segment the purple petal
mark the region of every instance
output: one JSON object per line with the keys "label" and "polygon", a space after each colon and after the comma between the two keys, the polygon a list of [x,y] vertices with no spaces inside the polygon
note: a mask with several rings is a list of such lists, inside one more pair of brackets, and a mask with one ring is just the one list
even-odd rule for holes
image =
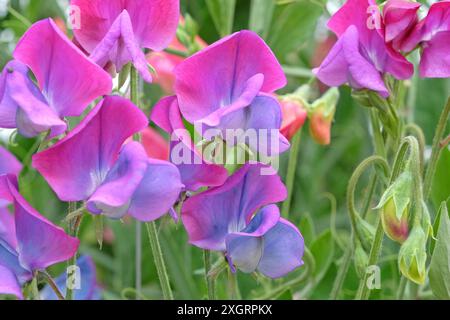
{"label": "purple petal", "polygon": [[347,30],[337,42],[319,68],[315,69],[314,72],[319,79],[324,83],[330,86],[339,86],[348,82],[350,86],[356,89],[370,89],[379,92],[382,96],[387,97],[389,93],[384,83],[380,73],[374,66],[361,55],[358,35],[358,31],[355,26],[351,26]]}
{"label": "purple petal", "polygon": [[18,43],[13,55],[18,60],[28,65],[36,77],[46,99],[55,112],[60,116],[79,116],[92,101],[101,95],[110,94],[112,87],[112,81],[110,76],[98,66],[87,58],[62,32],[50,18],[35,23],[26,33]]}
{"label": "purple petal", "polygon": [[19,299],[23,299],[23,297],[20,285],[14,273],[9,270],[9,269],[5,267],[0,264],[0,294],[13,295],[17,297]]}
{"label": "purple petal", "polygon": [[118,219],[122,218],[127,212],[130,205],[131,198],[143,178],[147,168],[147,157],[144,149],[138,142],[130,142],[123,147],[118,159],[103,183],[87,201],[87,207],[89,211],[95,214],[104,214],[111,218]]}
{"label": "purple petal", "polygon": [[[161,100],[153,109],[151,119],[160,127],[171,135],[171,160],[178,168],[180,172],[182,181],[185,186],[186,190],[195,191],[202,187],[209,186],[218,186],[223,184],[227,178],[228,174],[225,168],[215,164],[209,163],[203,159],[202,155],[198,152],[190,136],[183,123],[176,98],[177,97],[169,97]],[[177,162],[173,154],[180,149],[184,153],[188,153],[189,163]],[[179,157],[183,159],[186,157]]]}
{"label": "purple petal", "polygon": [[426,42],[422,55],[419,68],[420,72],[420,76],[426,78],[446,78],[450,77],[450,31],[446,31],[444,32],[440,32],[434,36],[432,40]]}
{"label": "purple petal", "polygon": [[17,127],[16,122],[17,107],[17,103],[12,100],[9,89],[7,85],[7,80],[11,70],[15,69],[10,67],[13,66],[18,62],[10,61],[12,62],[8,62],[0,75],[0,128],[12,129]]}
{"label": "purple petal", "polygon": [[175,35],[178,24],[180,11],[179,6],[179,0],[143,0],[139,1],[131,0],[72,0],[71,4],[80,8],[80,17],[81,27],[74,30],[76,37],[87,51],[92,52],[107,34],[113,23],[122,11],[126,10],[130,16],[135,36],[140,46],[158,51],[167,47]]}
{"label": "purple petal", "polygon": [[7,150],[0,146],[0,175],[5,174],[11,174],[17,176],[18,176],[20,172],[22,169],[22,164]]}
{"label": "purple petal", "polygon": [[263,255],[264,245],[263,235],[276,225],[280,218],[280,214],[277,205],[270,205],[261,209],[261,211],[252,219],[247,227],[240,232],[229,234],[226,238],[226,245],[227,255],[233,264],[241,270],[246,273],[254,272],[257,268]]}
{"label": "purple petal", "polygon": [[303,264],[302,258],[304,253],[304,241],[302,236],[297,228],[287,220],[280,218],[279,222],[264,235],[264,242],[263,255],[258,267],[258,271],[269,277],[274,278],[281,277],[299,267]]}
{"label": "purple petal", "polygon": [[15,223],[13,215],[11,214],[7,208],[0,208],[0,242],[3,241],[7,243],[11,248],[16,248],[17,246],[15,226]]}
{"label": "purple petal", "polygon": [[102,40],[92,52],[90,58],[104,68],[109,61],[113,62],[118,72],[120,72],[125,64],[131,61],[145,81],[152,82],[152,77],[144,54],[138,44],[133,32],[133,27],[128,13],[125,9],[117,18],[112,25],[111,28]]}
{"label": "purple petal", "polygon": [[268,170],[270,167],[260,164],[246,164],[232,176],[221,186],[209,189],[209,190],[189,198],[184,204],[182,210],[182,219],[185,227],[189,235],[190,243],[204,249],[225,251],[225,241],[226,237],[229,233],[238,232],[244,229],[248,223],[253,213],[262,206],[281,201],[286,198],[287,191],[279,176],[273,170],[272,175],[262,175],[262,170]]}
{"label": "purple petal", "polygon": [[146,117],[136,106],[126,99],[115,96],[109,96],[100,102],[88,115],[83,121],[62,140],[50,148],[33,156],[33,165],[44,177],[62,201],[79,201],[88,199],[105,179],[107,174],[117,159],[122,145],[129,137],[145,128],[148,124]]}
{"label": "purple petal", "polygon": [[[270,93],[282,87],[287,83],[282,69],[276,58],[270,49],[258,35],[249,31],[241,31],[225,38],[208,47],[182,62],[175,70],[176,78],[175,89],[182,114],[188,121],[193,122],[206,118],[215,112],[225,112],[219,110],[231,107],[232,109],[244,107],[259,91]],[[207,120],[212,126],[217,120],[217,116]]]}
{"label": "purple petal", "polygon": [[138,220],[147,222],[155,220],[168,213],[179,197],[180,193],[184,186],[181,182],[181,178],[178,169],[172,164],[166,161],[152,159],[148,159],[147,169],[143,178],[132,197],[129,210],[129,214]]}

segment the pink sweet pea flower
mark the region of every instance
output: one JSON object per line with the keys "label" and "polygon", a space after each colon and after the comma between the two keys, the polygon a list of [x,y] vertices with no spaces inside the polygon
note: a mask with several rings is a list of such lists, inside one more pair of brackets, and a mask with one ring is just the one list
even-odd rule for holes
{"label": "pink sweet pea flower", "polygon": [[290,140],[291,140],[296,133],[302,128],[307,118],[307,112],[306,110],[300,101],[291,99],[279,99],[281,107],[283,119],[280,131],[283,136]]}
{"label": "pink sweet pea flower", "polygon": [[80,44],[91,54],[91,58],[104,68],[110,61],[119,73],[125,64],[131,61],[142,77],[149,83],[153,80],[142,48],[160,51],[167,47],[175,35],[179,20],[179,0],[143,0],[139,1],[133,0],[71,0],[71,5],[78,7],[80,11],[80,27],[74,30],[75,35]]}
{"label": "pink sweet pea flower", "polygon": [[419,69],[421,77],[438,78],[445,78],[450,77],[450,1],[440,1],[431,6],[427,16],[416,25],[410,36],[405,42],[403,46],[404,51],[411,51],[419,45],[423,48]]}
{"label": "pink sweet pea flower", "polygon": [[[63,117],[80,116],[85,109],[94,99],[111,91],[112,83],[110,76],[98,66],[87,58],[62,32],[50,18],[36,23],[27,31],[19,42],[13,54],[16,60],[9,62],[4,69],[0,77],[0,128],[18,128],[19,133],[27,137],[32,137],[50,130],[49,138],[62,134],[68,127]],[[29,67],[37,79],[38,86],[28,77]]]}
{"label": "pink sweet pea flower", "polygon": [[22,300],[21,286],[32,278],[33,272],[44,270],[51,265],[68,260],[75,254],[79,245],[79,240],[67,235],[62,228],[56,226],[35,211],[18,192],[14,176],[0,175],[0,199],[8,201],[14,204],[14,216],[6,210],[0,210],[0,231],[5,230],[0,233],[0,293],[14,295]]}
{"label": "pink sweet pea flower", "polygon": [[86,207],[93,214],[103,214],[114,219],[119,219],[128,214],[141,221],[151,221],[157,219],[169,211],[176,201],[183,186],[180,181],[180,175],[177,168],[168,162],[149,158],[141,144],[134,142],[124,143],[129,137],[145,128],[148,122],[144,113],[128,100],[115,96],[108,96],[97,105],[80,124],[63,139],[53,146],[46,150],[37,154],[33,158],[33,166],[42,174],[61,200],[66,201],[86,201]]}
{"label": "pink sweet pea flower", "polygon": [[400,80],[408,79],[412,76],[414,69],[412,64],[404,57],[393,49],[391,45],[385,43],[384,36],[384,24],[380,12],[374,0],[348,0],[345,5],[329,20],[328,27],[339,37],[338,41],[319,68],[313,69],[320,81],[330,86],[338,86],[347,83],[355,89],[369,89],[377,92],[384,97],[390,96],[383,80],[383,74],[388,73]]}

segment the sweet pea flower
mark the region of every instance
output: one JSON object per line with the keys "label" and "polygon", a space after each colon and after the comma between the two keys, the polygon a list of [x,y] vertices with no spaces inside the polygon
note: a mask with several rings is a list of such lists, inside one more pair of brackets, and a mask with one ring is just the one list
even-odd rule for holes
{"label": "sweet pea flower", "polygon": [[172,163],[176,164],[180,172],[182,182],[185,186],[185,190],[190,191],[197,191],[199,188],[207,186],[218,186],[223,184],[228,176],[226,169],[221,166],[207,162],[203,157],[201,153],[197,151],[189,133],[183,123],[179,108],[178,102],[176,97],[172,96],[163,99],[153,107],[151,118],[154,122],[165,131],[171,135],[171,144],[170,159]]}
{"label": "sweet pea flower", "polygon": [[282,124],[280,130],[281,134],[289,140],[291,140],[294,136],[303,126],[307,118],[307,112],[302,102],[303,101],[292,99],[284,99],[279,99],[281,107],[282,113]]}
{"label": "sweet pea flower", "polygon": [[385,26],[375,0],[348,0],[342,8],[329,20],[328,27],[338,36],[338,40],[327,57],[318,68],[313,70],[320,81],[330,86],[338,86],[348,83],[353,89],[369,89],[377,92],[384,97],[389,97],[389,92],[383,81],[383,74],[388,73],[400,80],[409,79],[413,74],[414,70],[413,65],[390,45],[385,42],[384,35]]}
{"label": "sweet pea flower", "polygon": [[[175,71],[176,80],[175,89],[180,110],[184,118],[189,122],[195,124],[200,124],[207,129],[212,128],[221,131],[222,136],[230,145],[236,145],[236,139],[226,139],[225,130],[230,129],[255,130],[260,133],[262,128],[268,131],[266,141],[276,141],[279,146],[268,146],[268,154],[283,152],[289,147],[289,143],[279,132],[282,119],[280,106],[276,98],[269,95],[286,84],[286,78],[281,67],[272,51],[256,33],[244,30],[228,36],[193,55],[178,65]],[[261,152],[263,148],[263,142],[259,141],[249,141],[250,147]],[[276,137],[272,136],[273,131],[277,131]]]}
{"label": "sweet pea flower", "polygon": [[7,150],[1,146],[0,147],[0,175],[5,174],[11,174],[17,177],[22,169],[22,164]]}
{"label": "sweet pea flower", "polygon": [[50,148],[33,156],[33,165],[43,176],[61,200],[66,201],[86,201],[86,208],[93,214],[103,214],[114,219],[119,219],[128,214],[141,221],[152,221],[167,213],[178,198],[180,191],[183,186],[180,181],[180,176],[176,167],[168,162],[148,158],[142,145],[136,142],[124,143],[130,136],[141,131],[147,126],[148,122],[144,113],[128,100],[117,96],[108,96],[97,105],[80,124],[69,133],[66,137]]}
{"label": "sweet pea flower", "polygon": [[[74,300],[100,300],[101,296],[101,289],[97,282],[96,275],[96,268],[94,262],[90,256],[83,255],[77,259],[77,264],[76,264],[80,271],[80,285],[79,289],[75,288],[73,290]],[[58,298],[54,291],[51,287],[47,285],[41,290],[40,294],[41,300],[58,300]],[[55,279],[55,283],[62,294],[65,295],[66,293],[67,273],[65,272]]]}
{"label": "sweet pea flower", "polygon": [[179,0],[143,0],[139,1],[133,0],[71,0],[71,5],[80,9],[80,27],[74,30],[75,36],[84,49],[90,53],[93,60],[104,68],[110,61],[117,72],[121,71],[124,65],[131,62],[145,81],[152,82],[152,77],[142,48],[160,51],[167,47],[175,35],[179,20]]}
{"label": "sweet pea flower", "polygon": [[304,241],[298,229],[291,223],[280,217],[279,209],[274,203],[286,199],[287,191],[280,178],[273,169],[272,175],[261,175],[261,169],[270,169],[266,166],[261,164],[246,164],[221,186],[213,188],[189,198],[184,204],[182,210],[182,219],[188,233],[190,243],[203,249],[221,251],[225,253],[232,268],[236,267],[247,273],[258,271],[267,276],[273,278],[281,277],[303,264]]}
{"label": "sweet pea flower", "polygon": [[79,240],[67,235],[62,228],[56,226],[35,211],[18,192],[14,176],[3,174],[0,178],[0,198],[14,204],[14,217],[6,210],[0,210],[0,255],[0,293],[14,295],[19,299],[23,298],[21,287],[24,283],[32,279],[34,272],[41,271],[54,264],[65,261],[72,257],[78,249]]}
{"label": "sweet pea flower", "polygon": [[383,11],[383,15],[385,27],[385,38],[386,42],[391,42],[395,50],[402,50],[403,43],[410,32],[418,22],[418,17],[417,13],[421,5],[420,3],[404,0],[389,0],[384,6]]}
{"label": "sweet pea flower", "polygon": [[404,43],[403,50],[407,52],[411,51],[419,45],[423,48],[419,69],[421,77],[434,78],[445,78],[450,77],[450,1],[440,1],[433,4],[430,8],[427,16],[417,24],[411,34]]}
{"label": "sweet pea flower", "polygon": [[142,145],[143,145],[148,157],[161,160],[168,160],[170,151],[169,148],[169,144],[163,136],[156,130],[150,127],[148,127],[141,132],[142,141]]}
{"label": "sweet pea flower", "polygon": [[[27,137],[33,137],[42,132],[50,131],[49,138],[59,135],[66,131],[67,125],[63,118],[69,116],[80,116],[85,109],[94,99],[111,91],[112,83],[110,76],[98,66],[88,59],[84,55],[62,32],[50,18],[36,23],[26,32],[17,45],[13,55],[16,60],[10,61],[5,67],[0,77],[0,128],[18,128],[19,133]],[[29,67],[37,80],[38,86],[28,77]]]}

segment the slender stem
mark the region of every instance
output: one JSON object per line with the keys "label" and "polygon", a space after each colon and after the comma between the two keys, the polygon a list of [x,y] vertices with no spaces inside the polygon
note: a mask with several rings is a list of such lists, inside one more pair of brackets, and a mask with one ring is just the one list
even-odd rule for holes
{"label": "slender stem", "polygon": [[449,98],[445,107],[440,117],[438,124],[433,141],[431,157],[425,174],[424,185],[424,198],[426,201],[429,197],[431,192],[432,182],[436,169],[440,154],[442,150],[440,143],[443,138],[450,112],[450,98]]}
{"label": "slender stem", "polygon": [[52,289],[58,298],[58,300],[65,300],[65,298],[53,279],[48,273],[47,271],[41,271],[40,273],[42,274],[44,278],[47,283]]}
{"label": "slender stem", "polygon": [[38,287],[38,272],[34,272],[33,274],[33,278],[31,284],[30,283],[31,288],[32,300],[40,300],[40,295]]}
{"label": "slender stem", "polygon": [[288,76],[292,76],[302,78],[312,78],[313,76],[313,74],[310,69],[305,68],[288,66],[284,65],[282,67],[284,71]]}
{"label": "slender stem", "polygon": [[229,299],[232,300],[241,300],[241,295],[238,282],[237,279],[237,274],[236,272],[232,272],[231,269],[228,269],[228,281]]}
{"label": "slender stem", "polygon": [[[83,215],[79,215],[75,217],[73,222],[69,222],[69,224],[70,234],[75,237],[78,238],[80,228]],[[78,253],[76,252],[73,257],[69,260],[68,265],[68,270],[77,266],[77,257]],[[77,203],[75,202],[69,202],[68,208],[69,212],[68,215],[71,215],[72,213],[77,211]],[[73,300],[73,290],[72,286],[67,286],[66,295],[66,300]],[[68,276],[69,278],[74,275],[70,274]]]}
{"label": "slender stem", "polygon": [[165,300],[172,300],[174,299],[170,284],[169,278],[161,248],[158,236],[155,222],[150,222],[146,224],[149,239],[155,263],[162,290],[163,296]]}
{"label": "slender stem", "polygon": [[419,148],[420,148],[419,152],[420,160],[420,170],[421,174],[423,174],[424,162],[424,158],[426,142],[425,136],[422,129],[417,125],[413,123],[410,123],[405,126],[405,132],[408,133],[408,132],[414,135],[417,139],[419,143]]}
{"label": "slender stem", "polygon": [[287,219],[289,217],[289,213],[291,205],[292,198],[294,190],[294,184],[297,165],[299,149],[300,145],[301,137],[301,129],[294,137],[292,141],[291,149],[289,159],[287,172],[286,179],[286,184],[288,192],[288,195],[282,206],[282,216]]}
{"label": "slender stem", "polygon": [[185,58],[189,57],[189,53],[184,51],[179,50],[171,48],[166,48],[164,51],[167,53],[184,58]]}
{"label": "slender stem", "polygon": [[215,278],[208,275],[211,269],[211,254],[209,250],[204,250],[204,257],[205,275],[205,279],[207,287],[208,297],[209,300],[216,300],[215,285]]}
{"label": "slender stem", "polygon": [[397,293],[397,300],[403,300],[406,287],[407,283],[408,282],[406,277],[402,276],[400,282]]}
{"label": "slender stem", "polygon": [[343,257],[343,261],[342,264],[341,264],[334,282],[332,290],[330,294],[330,300],[336,300],[338,297],[345,280],[348,271],[350,266],[351,259],[353,255],[354,249],[353,251],[354,247],[353,245],[349,245],[346,250]]}
{"label": "slender stem", "polygon": [[375,153],[380,156],[382,157],[386,157],[386,151],[384,143],[384,140],[381,133],[381,130],[377,116],[377,110],[371,110],[370,115],[371,123],[373,134],[373,138]]}
{"label": "slender stem", "polygon": [[9,6],[8,8],[8,12],[18,20],[22,23],[28,28],[32,25],[31,21],[16,10],[13,7]]}

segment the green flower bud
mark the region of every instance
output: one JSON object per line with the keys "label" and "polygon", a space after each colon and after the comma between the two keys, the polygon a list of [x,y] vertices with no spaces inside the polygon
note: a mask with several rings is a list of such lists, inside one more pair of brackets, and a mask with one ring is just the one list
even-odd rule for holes
{"label": "green flower bud", "polygon": [[399,268],[403,275],[410,280],[418,284],[424,284],[426,277],[426,264],[427,256],[426,249],[427,237],[420,224],[416,224],[413,228],[408,238],[400,248],[398,260]]}
{"label": "green flower bud", "polygon": [[390,198],[387,202],[382,208],[381,219],[384,230],[387,236],[394,241],[399,243],[403,243],[408,237],[409,230],[408,221],[408,208],[406,208],[401,215],[400,219],[397,218],[396,207],[393,198]]}
{"label": "green flower bud", "polygon": [[359,216],[357,216],[356,220],[356,231],[363,247],[365,250],[369,251],[372,245],[374,239],[375,233],[375,228],[369,223]]}

